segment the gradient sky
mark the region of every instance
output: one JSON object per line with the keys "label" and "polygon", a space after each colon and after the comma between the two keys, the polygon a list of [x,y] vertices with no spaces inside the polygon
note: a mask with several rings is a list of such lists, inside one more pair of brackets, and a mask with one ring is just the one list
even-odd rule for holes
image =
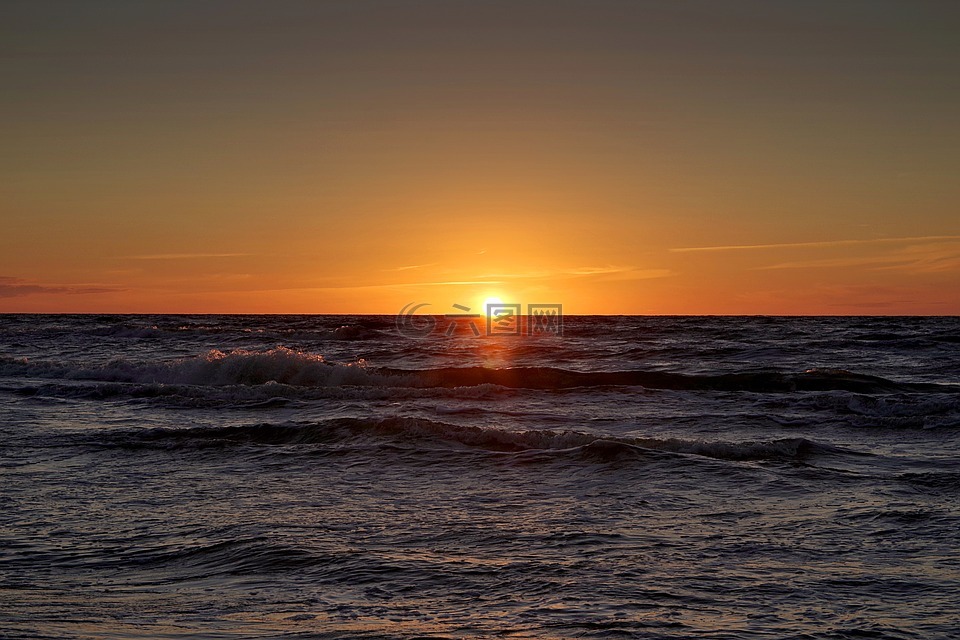
{"label": "gradient sky", "polygon": [[960,291],[960,2],[888,1],[418,1],[4,1],[0,7],[0,311],[396,313],[407,302],[431,302],[424,312],[449,313],[455,303],[477,308],[489,295],[520,303],[563,303],[565,313],[788,314],[959,314]]}

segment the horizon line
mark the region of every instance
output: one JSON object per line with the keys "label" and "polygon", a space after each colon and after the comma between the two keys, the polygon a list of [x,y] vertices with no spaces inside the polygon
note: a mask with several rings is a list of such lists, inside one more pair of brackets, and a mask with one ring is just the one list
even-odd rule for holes
{"label": "horizon line", "polygon": [[[57,316],[322,316],[435,317],[458,316],[462,314],[411,314],[389,313],[311,312],[107,312],[85,311],[81,312],[21,311],[0,311],[0,316],[30,315]],[[790,313],[783,314],[769,313],[563,313],[563,317],[699,317],[768,318],[937,318],[960,318],[960,313],[877,313],[865,314],[819,313],[802,314]],[[532,316],[527,313],[520,316]]]}

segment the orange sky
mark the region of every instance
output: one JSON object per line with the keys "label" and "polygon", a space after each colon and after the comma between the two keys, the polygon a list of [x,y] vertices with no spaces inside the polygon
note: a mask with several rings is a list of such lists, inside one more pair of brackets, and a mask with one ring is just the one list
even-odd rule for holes
{"label": "orange sky", "polygon": [[0,140],[0,312],[102,312],[396,313],[408,302],[431,303],[424,311],[447,314],[455,303],[478,308],[488,296],[519,303],[563,303],[565,313],[698,314],[960,314],[960,62],[960,10],[948,2],[452,2],[351,2],[9,3],[0,22]]}

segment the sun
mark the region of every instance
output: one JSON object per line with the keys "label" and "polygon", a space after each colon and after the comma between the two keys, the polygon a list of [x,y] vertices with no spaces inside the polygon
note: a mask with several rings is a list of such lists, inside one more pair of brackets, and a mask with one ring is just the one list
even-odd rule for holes
{"label": "sun", "polygon": [[489,315],[492,307],[493,306],[503,305],[503,301],[500,297],[496,296],[489,296],[484,299],[482,306],[482,313]]}

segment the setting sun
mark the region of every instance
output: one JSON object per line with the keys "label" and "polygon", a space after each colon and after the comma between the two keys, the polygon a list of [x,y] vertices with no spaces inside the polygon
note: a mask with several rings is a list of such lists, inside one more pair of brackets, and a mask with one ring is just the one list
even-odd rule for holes
{"label": "setting sun", "polygon": [[500,297],[496,296],[490,296],[485,299],[481,308],[482,310],[481,312],[486,315],[490,315],[491,309],[494,306],[501,305],[505,303]]}

